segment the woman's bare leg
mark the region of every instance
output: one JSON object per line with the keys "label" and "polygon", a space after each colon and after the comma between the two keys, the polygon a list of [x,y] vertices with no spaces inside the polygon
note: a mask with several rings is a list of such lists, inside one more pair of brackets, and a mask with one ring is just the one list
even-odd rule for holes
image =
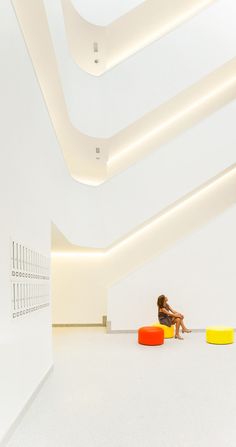
{"label": "woman's bare leg", "polygon": [[183,319],[181,319],[180,322],[180,324],[182,328],[182,332],[184,333],[188,333],[193,332],[191,330],[187,329],[187,328],[184,323]]}
{"label": "woman's bare leg", "polygon": [[179,332],[179,329],[181,324],[181,320],[180,318],[176,318],[173,322],[176,326],[175,334],[175,338],[182,339],[184,339],[180,336]]}

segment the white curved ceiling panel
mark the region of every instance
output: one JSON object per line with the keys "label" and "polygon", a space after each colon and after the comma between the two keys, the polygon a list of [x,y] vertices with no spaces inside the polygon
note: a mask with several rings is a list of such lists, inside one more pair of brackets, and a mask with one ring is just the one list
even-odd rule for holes
{"label": "white curved ceiling panel", "polygon": [[53,205],[52,219],[59,226],[67,238],[75,244],[84,247],[105,248],[150,219],[164,209],[208,180],[235,163],[236,130],[235,128],[236,102],[233,102],[186,132],[179,136],[159,150],[154,152],[137,164],[97,188],[93,188],[70,181],[69,176],[66,183],[57,181],[55,185],[55,196],[66,198],[59,207]]}
{"label": "white curved ceiling panel", "polygon": [[64,94],[70,118],[74,126],[78,128],[84,133],[95,136],[108,138],[180,92],[222,65],[228,60],[235,57],[236,37],[235,17],[236,13],[236,0],[219,0],[173,31],[135,55],[101,77],[87,76],[73,61],[69,54],[63,20],[63,14],[60,1],[53,1],[45,0],[45,6],[57,59]]}
{"label": "white curved ceiling panel", "polygon": [[69,171],[73,178],[83,183],[94,185],[101,183],[106,175],[106,162],[108,154],[104,142],[102,148],[102,154],[95,151],[101,147],[101,140],[86,136],[77,130],[70,122],[65,103],[56,62],[49,31],[45,12],[42,0],[12,0],[31,58],[48,108],[49,113]]}
{"label": "white curved ceiling panel", "polygon": [[87,250],[74,247],[57,232],[54,238],[54,245],[52,248],[54,252],[54,256],[99,256],[106,267],[104,277],[105,285],[110,285],[124,277],[131,271],[158,255],[172,245],[179,239],[184,237],[191,232],[202,226],[231,206],[235,204],[236,176],[236,168],[234,164],[233,166],[186,196],[138,228],[134,231],[104,250]]}
{"label": "white curved ceiling panel", "polygon": [[[72,179],[66,171],[59,145],[56,142],[33,71],[13,10],[9,4],[15,37],[10,39],[11,45],[8,49],[8,57],[9,65],[4,65],[2,86],[4,93],[6,111],[9,115],[9,126],[6,131],[6,141],[8,141],[7,132],[13,141],[16,129],[17,141],[24,141],[17,130],[22,127],[22,133],[30,136],[30,144],[40,156],[45,176],[47,171],[52,184],[53,196],[51,201],[52,217],[69,239],[78,245],[94,247],[106,247],[158,213],[162,209],[225,168],[235,162],[235,124],[236,102],[230,104],[181,135],[128,170],[97,188],[93,188],[78,183]],[[45,129],[49,129],[50,139],[44,138]],[[16,59],[18,75],[14,76]],[[3,58],[6,46],[2,42]],[[12,37],[12,31],[8,25],[8,32]],[[23,125],[24,115],[28,126]],[[12,126],[15,130],[12,134]]]}
{"label": "white curved ceiling panel", "polygon": [[70,0],[61,0],[63,5],[64,14],[69,46],[74,60],[86,71],[94,75],[100,75],[149,44],[159,38],[166,34],[204,8],[212,3],[216,0],[178,0],[178,2],[173,2],[173,0],[147,0],[107,26],[103,27],[91,24],[82,18]]}
{"label": "white curved ceiling panel", "polygon": [[82,134],[70,122],[66,108],[57,67],[47,23],[45,11],[40,0],[35,0],[33,4],[28,0],[12,0],[19,19],[48,108],[50,115],[68,167],[71,174],[76,180],[92,185],[99,184],[128,167],[177,134],[223,106],[236,97],[236,58],[232,60],[188,89],[125,129],[109,139],[97,139]]}

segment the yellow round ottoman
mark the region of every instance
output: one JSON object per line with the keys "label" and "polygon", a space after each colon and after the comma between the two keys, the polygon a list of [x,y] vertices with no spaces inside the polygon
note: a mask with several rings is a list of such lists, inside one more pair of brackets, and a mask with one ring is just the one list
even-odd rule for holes
{"label": "yellow round ottoman", "polygon": [[221,345],[226,344],[230,344],[234,342],[234,329],[230,327],[218,326],[214,326],[216,327],[207,327],[206,330],[206,340],[208,343],[215,344],[219,344]]}
{"label": "yellow round ottoman", "polygon": [[154,323],[153,326],[155,327],[159,327],[163,329],[164,331],[164,338],[166,339],[175,337],[174,336],[174,326],[169,327],[165,325],[163,325],[159,323]]}

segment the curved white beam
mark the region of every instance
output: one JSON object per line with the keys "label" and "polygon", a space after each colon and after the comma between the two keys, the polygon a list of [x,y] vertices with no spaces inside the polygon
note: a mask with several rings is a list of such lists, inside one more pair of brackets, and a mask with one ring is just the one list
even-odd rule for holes
{"label": "curved white beam", "polygon": [[[74,127],[70,121],[66,106],[59,75],[54,51],[48,26],[46,14],[42,0],[12,0],[13,5],[24,36],[25,40],[49,113],[51,119],[69,171],[73,178],[85,184],[95,185],[103,182],[106,177],[106,163],[108,154],[105,141],[98,138],[94,138],[81,133]],[[102,153],[97,153],[96,148],[102,148]]]}
{"label": "curved white beam", "polygon": [[236,98],[236,57],[212,73],[204,78],[194,85],[180,93],[173,98],[117,134],[112,137],[112,145],[109,149],[108,172],[109,177],[125,169],[130,165],[142,158],[152,150],[157,148],[177,135],[181,132],[190,127]]}
{"label": "curved white beam", "polygon": [[63,7],[66,31],[68,38],[68,44],[73,58],[80,67],[92,75],[99,76],[136,52],[171,31],[185,21],[189,19],[204,8],[217,0],[180,0],[176,1],[170,0],[147,0],[135,8],[111,23],[107,26],[98,26],[90,23],[83,19],[73,5],[72,0],[61,0]]}
{"label": "curved white beam", "polygon": [[[44,0],[44,3],[64,94],[70,118],[73,125],[86,134],[104,138],[109,138],[118,132],[188,87],[192,85],[231,59],[235,57],[236,30],[233,18],[236,13],[236,5],[235,0],[219,0],[171,32],[109,71],[104,76],[96,77],[88,75],[76,65],[70,56],[68,48],[62,8],[60,0]],[[96,24],[103,24],[102,18],[106,16],[112,5],[120,9],[136,3],[141,0],[127,0],[127,6],[124,1],[110,0],[111,5],[104,10],[99,10],[98,5],[108,1],[100,0],[91,9],[91,1],[73,0],[74,4],[89,21],[100,15],[100,20]],[[113,19],[118,15],[118,11],[113,13]]]}
{"label": "curved white beam", "polygon": [[62,149],[65,160],[72,177],[83,183],[91,185],[98,185],[125,169],[149,153],[181,132],[236,98],[236,57],[191,87],[176,96],[155,110],[149,113],[134,123],[108,139],[97,138],[85,135],[73,126],[69,118],[65,102],[46,16],[42,0],[12,0],[40,84],[57,137]]}
{"label": "curved white beam", "polygon": [[52,251],[54,256],[87,256],[93,259],[98,258],[100,262],[104,262],[104,278],[102,278],[106,286],[110,285],[119,280],[133,270],[158,255],[179,240],[217,216],[236,202],[236,164],[221,173],[173,204],[132,232],[105,249],[101,249],[97,250],[81,248],[67,241],[64,236],[57,231],[54,232]]}

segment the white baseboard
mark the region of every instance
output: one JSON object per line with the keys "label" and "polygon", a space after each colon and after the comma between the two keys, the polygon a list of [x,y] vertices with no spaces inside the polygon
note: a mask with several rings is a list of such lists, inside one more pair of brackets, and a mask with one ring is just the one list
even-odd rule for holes
{"label": "white baseboard", "polygon": [[[113,334],[132,333],[137,333],[138,331],[138,329],[128,330],[130,329],[118,330],[112,330],[111,327],[111,322],[109,321],[107,321],[107,331],[105,331],[109,334]],[[192,329],[192,332],[195,333],[201,333],[205,332],[205,329]]]}
{"label": "white baseboard", "polygon": [[52,327],[68,327],[68,328],[72,327],[76,328],[91,327],[106,327],[107,325],[107,316],[102,316],[102,322],[100,323],[63,323],[54,323],[53,322]]}
{"label": "white baseboard", "polygon": [[53,368],[53,365],[51,365],[46,372],[38,385],[29,398],[26,402],[22,409],[16,417],[14,421],[9,428],[3,437],[0,441],[0,447],[6,447],[9,440],[11,436],[12,436],[20,422],[29,408],[39,392],[47,379],[52,372]]}

